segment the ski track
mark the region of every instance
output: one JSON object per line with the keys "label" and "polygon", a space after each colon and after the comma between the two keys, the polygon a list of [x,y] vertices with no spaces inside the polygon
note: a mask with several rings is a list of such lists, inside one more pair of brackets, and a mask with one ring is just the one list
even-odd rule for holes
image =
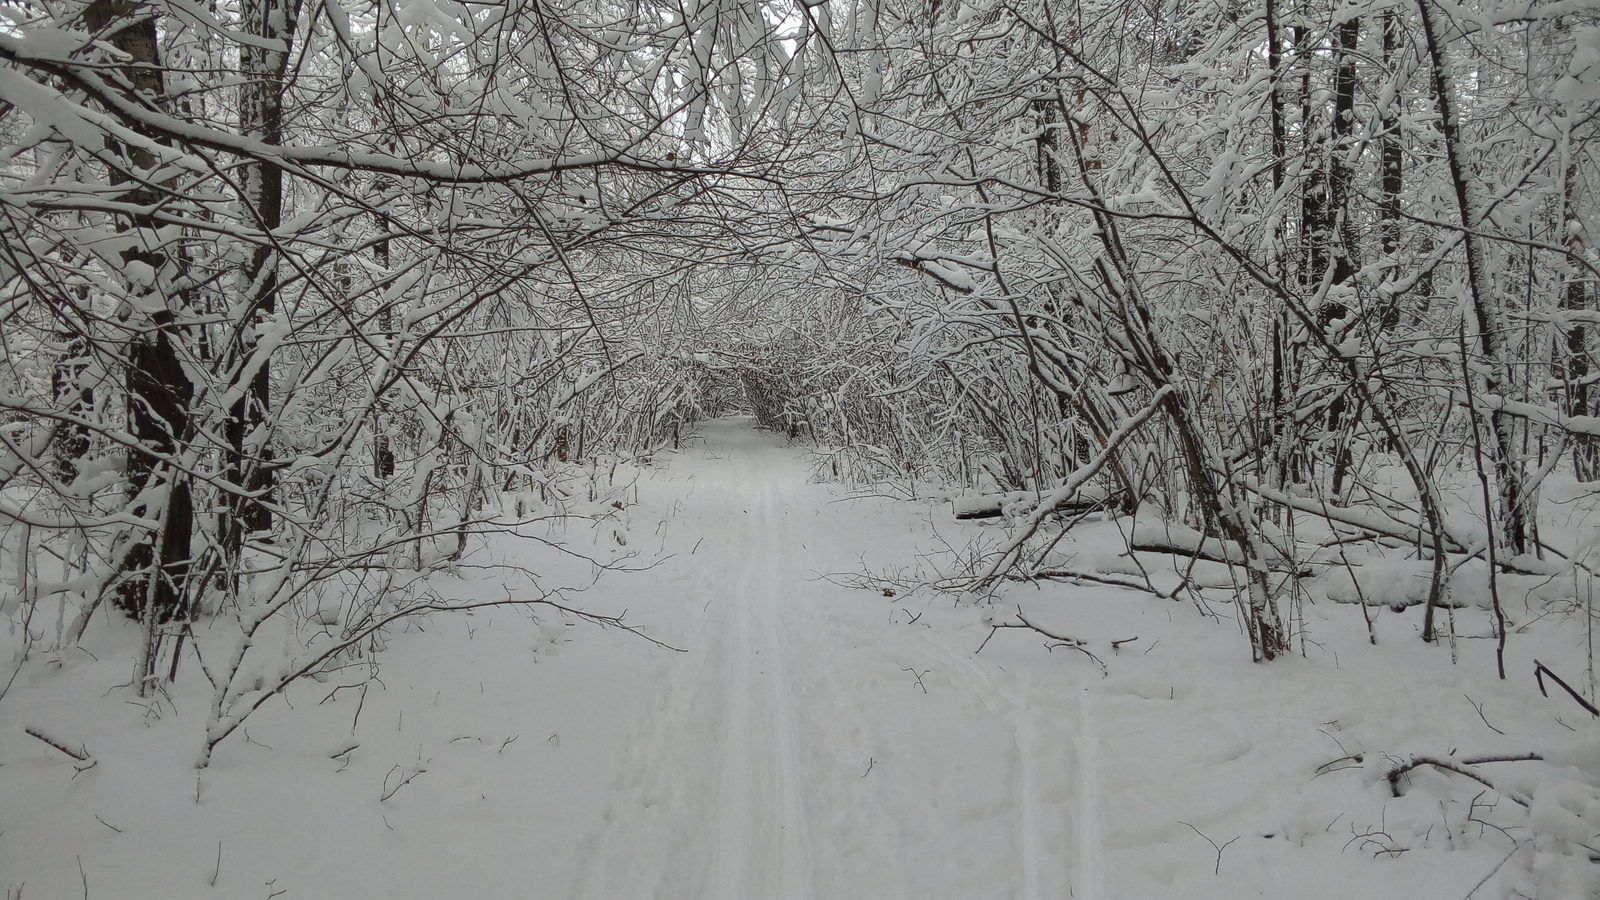
{"label": "ski track", "polygon": [[1092,712],[1092,695],[1086,688],[1079,692],[1077,699],[1077,727],[1074,732],[1074,743],[1078,758],[1078,776],[1077,819],[1078,837],[1075,897],[1084,900],[1097,900],[1101,895],[1098,881],[1103,844],[1103,836],[1100,821],[1100,785],[1098,775],[1099,738]]}
{"label": "ski track", "polygon": [[591,843],[582,896],[596,900],[619,897],[702,898],[706,900],[811,900],[814,861],[791,687],[785,621],[780,608],[797,576],[783,563],[791,529],[785,521],[790,484],[802,474],[768,437],[740,428],[725,432],[705,451],[712,464],[700,468],[683,502],[687,526],[706,533],[686,576],[667,575],[667,584],[686,586],[684,639],[689,654],[662,653],[657,663],[656,715],[635,727],[601,832]]}
{"label": "ski track", "polygon": [[[794,451],[774,447],[770,437],[744,428],[717,428],[685,494],[683,525],[706,535],[686,574],[664,574],[666,585],[684,585],[682,638],[690,653],[660,653],[656,661],[655,716],[635,725],[602,827],[591,840],[581,896],[595,900],[630,897],[682,900],[807,900],[820,897],[889,900],[919,896],[908,867],[918,829],[896,817],[871,766],[890,748],[877,742],[856,678],[871,666],[899,668],[908,645],[877,647],[865,641],[845,665],[827,654],[860,636],[850,619],[807,604],[809,574],[792,561],[803,535],[795,519],[813,515],[813,499],[799,490],[806,473]],[[956,692],[977,697],[995,727],[1009,730],[1009,840],[1015,855],[998,895],[1033,900],[1049,898],[1097,899],[1100,844],[1094,759],[1097,747],[1087,698],[1036,697],[1026,679],[926,636],[912,642],[940,658]]]}
{"label": "ski track", "polygon": [[782,530],[766,454],[751,446],[740,453],[739,484],[750,520],[739,545],[744,567],[732,597],[731,629],[724,639],[730,649],[725,695],[727,715],[721,734],[722,757],[714,816],[716,837],[707,897],[717,900],[769,897],[779,900],[810,900],[811,884],[809,831],[801,791],[780,610],[783,590]]}
{"label": "ski track", "polygon": [[765,645],[770,657],[772,709],[776,726],[776,747],[780,764],[778,784],[783,820],[780,826],[780,864],[778,868],[781,890],[777,896],[808,900],[812,897],[812,868],[813,850],[810,838],[809,821],[804,804],[794,723],[794,701],[788,683],[789,654],[785,639],[786,631],[781,615],[785,593],[772,564],[783,557],[783,550],[788,538],[788,529],[781,526],[769,481],[764,488],[762,508],[767,527],[760,530],[767,535],[767,581],[760,606],[764,628]]}
{"label": "ski track", "polygon": [[[1047,897],[1069,897],[1073,900],[1099,900],[1098,863],[1103,852],[1098,807],[1099,787],[1095,756],[1099,747],[1086,686],[1080,686],[1075,703],[1065,705],[1048,693],[1036,693],[1026,676],[1001,670],[925,636],[922,640],[957,673],[954,682],[975,694],[988,711],[1011,726],[1015,756],[1012,783],[1014,836],[1021,881],[1018,892],[1026,900],[1040,900]],[[1052,835],[1071,835],[1071,840],[1052,839]],[[1061,798],[1052,802],[1040,802],[1043,797]]]}

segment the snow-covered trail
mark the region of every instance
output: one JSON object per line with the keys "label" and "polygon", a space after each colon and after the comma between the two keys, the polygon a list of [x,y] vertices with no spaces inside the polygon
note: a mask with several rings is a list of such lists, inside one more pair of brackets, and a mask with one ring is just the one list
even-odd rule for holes
{"label": "snow-covered trail", "polygon": [[688,654],[658,654],[653,724],[631,738],[603,834],[593,844],[584,896],[796,900],[803,898],[1021,897],[1094,896],[1087,883],[1073,875],[1085,832],[1069,801],[1083,783],[1076,761],[1083,730],[1069,739],[1055,715],[1075,719],[1072,699],[1035,709],[1024,688],[1000,687],[965,651],[942,645],[869,596],[821,581],[818,572],[856,570],[862,550],[912,538],[873,531],[895,519],[861,521],[863,506],[896,513],[890,500],[835,503],[837,490],[811,484],[804,455],[738,420],[707,423],[700,457],[675,463],[677,527],[699,534],[689,555],[662,564],[664,581],[688,586],[679,621],[663,632],[683,635]]}
{"label": "snow-covered trail", "polygon": [[712,492],[741,507],[749,525],[735,529],[721,550],[732,555],[723,568],[740,572],[730,591],[712,601],[726,605],[722,644],[724,694],[713,821],[709,823],[714,837],[707,897],[722,900],[759,896],[783,900],[808,900],[812,896],[809,828],[800,786],[791,697],[786,672],[788,652],[780,608],[792,575],[786,561],[788,504],[779,501],[785,476],[793,475],[762,442],[738,433],[724,443],[731,457],[722,471],[727,479]]}
{"label": "snow-covered trail", "polygon": [[[848,589],[819,576],[885,571],[993,536],[984,526],[954,524],[947,505],[851,495],[840,486],[812,483],[806,453],[738,419],[704,423],[697,446],[658,459],[656,479],[643,490],[636,523],[662,511],[659,548],[673,554],[649,574],[638,606],[653,633],[689,651],[650,653],[651,703],[622,741],[603,819],[588,841],[581,897],[674,900],[1135,900],[1253,896],[1459,898],[1482,872],[1421,855],[1376,866],[1348,847],[1389,816],[1384,796],[1360,813],[1311,799],[1307,783],[1342,798],[1355,789],[1313,779],[1318,765],[1345,750],[1328,736],[1360,718],[1382,675],[1343,680],[1337,657],[1256,667],[1240,651],[1232,621],[1172,602],[1094,585],[1017,586],[995,607],[953,604],[948,594]],[[984,619],[1021,603],[1033,621],[1088,639],[1104,664],[1020,628],[990,634]],[[1316,621],[1321,629],[1360,627],[1338,607]],[[1082,551],[1116,553],[1115,530],[1111,541]],[[1391,663],[1375,655],[1374,673]]]}
{"label": "snow-covered trail", "polygon": [[[953,521],[948,504],[851,495],[842,486],[812,483],[807,452],[734,419],[704,423],[694,442],[582,494],[597,517],[548,522],[532,541],[498,534],[473,559],[512,567],[465,567],[429,587],[464,601],[529,590],[509,572],[534,570],[544,582],[575,585],[569,603],[624,620],[676,650],[534,607],[431,616],[395,629],[370,683],[360,688],[301,682],[260,710],[202,774],[191,767],[210,688],[195,664],[158,700],[138,705],[116,689],[137,630],[117,619],[96,626],[85,653],[25,671],[0,715],[0,874],[10,895],[120,897],[534,898],[539,900],[1229,900],[1239,896],[1461,898],[1504,854],[1492,831],[1466,842],[1479,808],[1446,781],[1402,799],[1358,771],[1317,772],[1343,753],[1411,750],[1446,732],[1483,746],[1477,701],[1505,728],[1519,714],[1532,734],[1541,704],[1492,679],[1493,669],[1419,662],[1406,617],[1385,615],[1386,643],[1366,647],[1363,621],[1344,607],[1309,608],[1310,624],[1339,651],[1261,666],[1250,663],[1230,619],[1105,585],[1013,585],[997,606],[957,604],[940,592],[848,588],[820,576],[894,570],[931,553],[940,567],[995,529]],[[985,619],[1021,604],[1031,620],[1087,640],[1106,666],[1019,628],[991,633]],[[91,747],[99,763],[82,774],[24,725]],[[1084,559],[1116,558],[1116,529],[1073,536]],[[1454,849],[1373,857],[1373,835]],[[596,574],[585,559],[552,551],[544,540],[643,570]]]}
{"label": "snow-covered trail", "polygon": [[[708,424],[698,459],[679,467],[674,478],[683,494],[672,508],[695,539],[686,555],[661,566],[670,581],[690,587],[679,609],[685,619],[666,629],[684,638],[687,654],[659,655],[655,726],[631,749],[617,782],[635,788],[621,792],[608,816],[611,825],[591,860],[588,896],[704,897],[708,900],[804,900],[821,895],[813,888],[813,868],[824,863],[812,843],[804,760],[829,741],[796,719],[838,723],[840,709],[804,709],[818,697],[797,699],[790,683],[791,633],[806,628],[804,600],[812,573],[800,569],[796,556],[806,539],[794,520],[810,501],[797,496],[809,473],[800,455],[738,420]],[[818,661],[801,659],[809,670]]]}

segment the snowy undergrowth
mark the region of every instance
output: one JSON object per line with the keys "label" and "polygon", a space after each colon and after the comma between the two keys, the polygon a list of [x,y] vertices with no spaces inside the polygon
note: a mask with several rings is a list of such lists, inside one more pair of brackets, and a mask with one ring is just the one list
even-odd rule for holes
{"label": "snowy undergrowth", "polygon": [[[1182,788],[1167,781],[1179,755],[1216,769],[1213,818],[1233,823],[1168,822],[1146,836],[1173,837],[1174,827],[1206,839],[1221,867],[1253,837],[1368,856],[1376,867],[1458,851],[1482,857],[1475,878],[1456,897],[1594,897],[1600,887],[1600,729],[1582,704],[1593,701],[1593,576],[1556,555],[1516,561],[1520,572],[1500,573],[1491,591],[1488,567],[1479,559],[1452,558],[1439,644],[1420,640],[1431,569],[1410,547],[1349,538],[1354,531],[1303,517],[1290,540],[1280,532],[1277,581],[1290,614],[1298,659],[1239,669],[1240,682],[1225,676],[1235,661],[1208,657],[1226,651],[1227,638],[1196,618],[1245,638],[1234,623],[1239,577],[1222,550],[1142,509],[1139,517],[1092,516],[1063,535],[1058,529],[1034,539],[1036,582],[1012,583],[989,598],[992,635],[1027,635],[1059,654],[1075,650],[1038,632],[1069,638],[1106,665],[1101,691],[1205,709],[1203,718],[1231,735],[1211,757],[1203,740],[1147,749],[1137,740],[1122,745],[1129,768],[1129,800],[1153,795],[1165,806]],[[1557,546],[1585,548],[1593,502],[1580,485],[1557,485],[1545,537]],[[1505,682],[1497,677],[1494,593],[1504,606],[1508,633]],[[947,585],[977,567],[951,557],[941,578]],[[1458,523],[1472,524],[1470,495],[1457,491]],[[1003,526],[960,524],[967,533],[1005,533]],[[1102,581],[1144,586],[1143,601]],[[1027,513],[1032,503],[1009,505],[1003,525]],[[1168,628],[1150,626],[1150,608],[1165,608]],[[1129,551],[1156,543],[1191,553]],[[1553,673],[1562,671],[1582,699],[1571,698]],[[1205,653],[1172,654],[1172,642],[1201,650]],[[1288,556],[1301,576],[1291,583]],[[1159,882],[1165,868],[1145,868]]]}
{"label": "snowy undergrowth", "polygon": [[[136,628],[98,619],[78,653],[29,662],[0,708],[0,878],[13,895],[172,898],[193,896],[412,897],[1024,898],[1461,897],[1586,897],[1595,890],[1585,835],[1596,819],[1597,727],[1558,687],[1542,697],[1532,674],[1536,658],[1580,687],[1587,659],[1577,609],[1536,596],[1511,606],[1519,623],[1507,646],[1508,681],[1497,680],[1484,611],[1456,609],[1456,649],[1420,641],[1421,607],[1370,606],[1379,643],[1370,645],[1362,608],[1308,591],[1297,618],[1299,656],[1253,665],[1229,605],[1087,582],[1006,583],[992,604],[959,603],[938,590],[864,591],[831,583],[820,574],[936,565],[945,548],[996,543],[997,528],[953,521],[948,504],[862,496],[808,481],[802,456],[736,422],[708,426],[706,443],[644,467],[615,519],[567,525],[570,547],[660,563],[639,573],[608,573],[573,602],[613,616],[686,653],[533,609],[422,616],[393,629],[368,687],[300,680],[262,707],[199,773],[192,766],[210,688],[189,658],[165,696],[140,702],[124,687]],[[492,563],[537,570],[546,584],[591,582],[590,563],[510,536],[495,538],[429,587],[453,598],[493,598],[518,589]],[[1081,563],[1121,560],[1119,522],[1085,520],[1056,549]],[[1041,628],[1076,639],[1101,662],[1025,628],[991,629],[1016,609]],[[1389,773],[1421,756],[1460,764],[1496,786],[1426,764],[1390,782]],[[1545,760],[1467,766],[1466,758],[1532,753]],[[27,733],[30,728],[91,758],[91,767]]]}

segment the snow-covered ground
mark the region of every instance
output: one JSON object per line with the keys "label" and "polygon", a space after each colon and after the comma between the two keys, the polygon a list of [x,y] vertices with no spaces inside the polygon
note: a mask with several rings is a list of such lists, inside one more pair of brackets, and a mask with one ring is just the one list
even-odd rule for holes
{"label": "snow-covered ground", "polygon": [[[1564,694],[1539,695],[1532,659],[1578,678],[1584,667],[1582,624],[1516,599],[1506,681],[1495,678],[1493,641],[1464,636],[1452,650],[1420,642],[1421,608],[1377,609],[1378,645],[1369,644],[1360,606],[1322,601],[1304,605],[1305,655],[1254,665],[1230,611],[1092,583],[1011,584],[994,605],[959,603],[950,593],[849,588],[821,577],[916,565],[917,557],[1000,537],[994,526],[955,522],[949,504],[866,496],[811,481],[805,454],[739,420],[721,420],[683,452],[658,454],[637,483],[637,503],[600,527],[573,521],[564,537],[589,553],[633,553],[645,571],[606,574],[571,603],[625,619],[678,651],[617,631],[506,608],[418,621],[393,636],[368,691],[303,681],[259,711],[202,772],[195,769],[210,687],[187,659],[169,698],[141,702],[125,687],[134,628],[97,617],[79,653],[29,662],[0,706],[0,879],[11,898],[710,898],[714,900],[976,900],[980,898],[1431,898],[1592,896],[1595,877],[1579,834],[1596,816],[1597,725]],[[1555,760],[1480,767],[1501,789],[1533,800],[1534,814],[1468,778],[1425,767],[1411,773],[1397,799],[1384,773],[1413,754],[1520,754],[1535,750]],[[474,557],[541,569],[547,584],[588,582],[588,566],[508,535]],[[491,569],[469,569],[434,586],[451,597],[492,597],[527,587]],[[1088,522],[1074,536],[1085,559],[1116,553],[1114,523]],[[1019,609],[1039,627],[1086,641],[1081,653],[1024,628],[990,629]],[[31,728],[93,755],[90,770],[25,732]],[[1485,614],[1458,610],[1458,634],[1488,635]]]}

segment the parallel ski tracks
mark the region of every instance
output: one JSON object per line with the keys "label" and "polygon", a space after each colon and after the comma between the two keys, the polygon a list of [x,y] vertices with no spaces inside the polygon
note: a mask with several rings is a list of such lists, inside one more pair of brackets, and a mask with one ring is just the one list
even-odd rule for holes
{"label": "parallel ski tracks", "polygon": [[705,566],[704,594],[691,599],[690,656],[663,659],[653,724],[636,733],[604,827],[593,841],[583,895],[588,898],[650,897],[679,900],[812,900],[814,859],[790,681],[788,644],[781,609],[794,576],[784,561],[788,535],[770,469],[774,454],[761,436],[751,435],[730,449],[716,475],[699,479],[694,503],[718,530],[698,553]]}
{"label": "parallel ski tracks", "polygon": [[[924,641],[958,673],[954,681],[965,684],[979,697],[985,708],[1011,725],[1016,756],[1013,790],[1015,841],[1024,900],[1069,896],[1075,900],[1099,900],[1099,870],[1103,849],[1098,772],[1098,743],[1088,690],[1081,688],[1065,717],[1056,716],[1036,702],[1026,681],[1007,678],[1015,683],[1002,686],[986,671],[982,663],[925,636]],[[1067,847],[1046,837],[1046,821],[1052,818],[1069,829],[1075,839]],[[1051,784],[1068,792],[1069,802],[1041,803]],[[1070,853],[1067,859],[1050,860],[1047,847]],[[1068,752],[1051,754],[1045,750],[1051,746]]]}
{"label": "parallel ski tracks", "polygon": [[[635,732],[603,827],[593,840],[583,898],[656,898],[660,900],[855,900],[894,900],[914,896],[904,825],[896,822],[867,757],[876,745],[870,718],[848,685],[856,667],[836,672],[805,655],[844,638],[843,624],[808,620],[816,611],[802,607],[807,584],[793,557],[801,535],[794,522],[812,511],[794,508],[788,480],[800,477],[796,465],[757,434],[733,432],[718,467],[699,472],[692,505],[708,535],[691,568],[670,583],[691,584],[683,625],[693,653],[660,656],[655,717]],[[1020,673],[991,671],[991,666],[926,635],[922,639],[957,686],[975,694],[990,714],[1010,728],[1014,749],[1010,769],[1011,823],[1016,895],[1026,900],[1097,900],[1101,893],[1102,829],[1092,697],[1038,694]]]}
{"label": "parallel ski tracks", "polygon": [[750,458],[745,483],[757,488],[751,498],[746,560],[732,603],[726,695],[727,718],[720,738],[723,752],[714,811],[716,839],[707,896],[713,900],[744,900],[758,896],[775,900],[812,900],[812,851],[799,771],[792,698],[788,683],[788,654],[780,618],[783,599],[782,528],[769,475],[761,468],[758,456]]}

